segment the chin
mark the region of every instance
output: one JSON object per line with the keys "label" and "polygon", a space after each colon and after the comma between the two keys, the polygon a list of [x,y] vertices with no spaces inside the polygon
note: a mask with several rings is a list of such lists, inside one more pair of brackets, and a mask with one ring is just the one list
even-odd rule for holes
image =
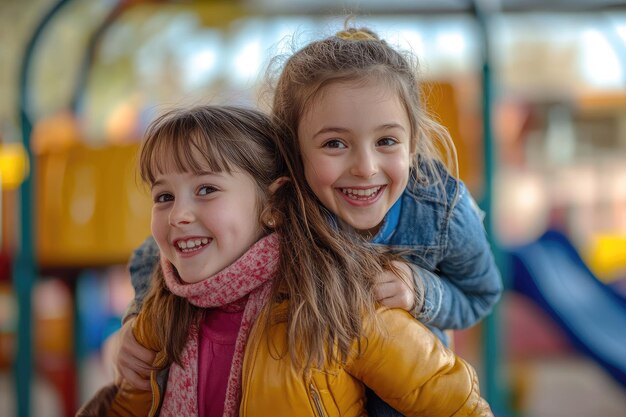
{"label": "chin", "polygon": [[378,222],[367,222],[359,223],[358,226],[352,226],[356,229],[360,231],[366,232],[377,228],[382,224],[382,220]]}
{"label": "chin", "polygon": [[193,273],[189,272],[182,274],[181,274],[179,270],[179,276],[181,280],[182,281],[189,284],[198,282],[202,280],[203,279],[198,277],[202,277],[201,273]]}
{"label": "chin", "polygon": [[179,275],[182,282],[188,284],[195,283],[195,280],[190,279],[187,277],[180,276],[180,273]]}

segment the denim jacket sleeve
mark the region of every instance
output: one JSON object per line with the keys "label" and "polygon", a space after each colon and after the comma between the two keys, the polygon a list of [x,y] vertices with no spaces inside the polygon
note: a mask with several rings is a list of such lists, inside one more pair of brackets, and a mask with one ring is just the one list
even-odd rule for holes
{"label": "denim jacket sleeve", "polygon": [[487,316],[500,297],[503,289],[500,274],[495,263],[482,221],[482,214],[465,186],[461,183],[456,203],[451,211],[444,236],[444,249],[435,274],[420,267],[418,273],[422,283],[425,298],[421,312],[416,316],[421,322],[440,329],[458,329],[470,327]]}
{"label": "denim jacket sleeve", "polygon": [[135,293],[134,298],[128,307],[123,319],[124,322],[130,316],[138,313],[149,288],[151,275],[159,259],[159,250],[153,238],[149,236],[133,253],[129,261],[129,269],[131,280]]}

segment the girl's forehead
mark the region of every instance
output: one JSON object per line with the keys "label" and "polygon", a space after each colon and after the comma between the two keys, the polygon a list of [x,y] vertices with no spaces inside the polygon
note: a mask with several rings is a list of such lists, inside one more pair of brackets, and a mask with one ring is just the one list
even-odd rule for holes
{"label": "girl's forehead", "polygon": [[198,150],[192,148],[187,151],[183,151],[174,149],[163,149],[153,155],[153,166],[158,169],[156,170],[169,171],[190,170],[188,168],[197,166],[200,167],[208,168],[209,164],[206,158],[202,156]]}
{"label": "girl's forehead", "polygon": [[368,92],[377,91],[378,93],[387,97],[392,96],[399,96],[399,92],[395,85],[389,82],[367,78],[362,80],[348,81],[339,81],[328,84],[319,89],[318,94],[323,97],[328,94],[337,93],[341,93],[347,91],[362,91],[367,90]]}
{"label": "girl's forehead", "polygon": [[[390,100],[400,104],[403,108],[404,99],[399,89],[393,83],[387,82],[377,82],[376,78],[371,77],[361,80],[335,81],[326,85],[322,86],[309,97],[302,109],[299,122],[315,113],[326,108],[330,103],[347,102],[358,107],[363,104],[362,98],[366,98],[367,102],[373,101],[387,102]],[[338,117],[342,114],[334,114]]]}
{"label": "girl's forehead", "polygon": [[370,92],[375,91],[383,98],[396,98],[401,101],[403,98],[401,92],[396,82],[388,78],[370,75],[348,80],[336,80],[322,85],[313,92],[308,103],[307,109],[313,106],[320,101],[329,97],[329,95],[344,94],[345,92],[367,90]]}
{"label": "girl's forehead", "polygon": [[206,156],[196,149],[189,152],[177,152],[173,150],[166,151],[162,149],[160,152],[156,152],[151,159],[149,170],[153,178],[171,173],[184,173],[199,174],[231,172],[230,166],[224,161],[209,161]]}
{"label": "girl's forehead", "polygon": [[193,141],[188,141],[182,142],[183,146],[180,146],[181,142],[170,141],[163,146],[154,148],[152,158],[152,167],[159,170],[176,171],[187,171],[191,172],[200,171],[214,171],[219,172],[231,170],[230,163],[225,152],[217,146],[208,147],[201,143],[196,145]]}

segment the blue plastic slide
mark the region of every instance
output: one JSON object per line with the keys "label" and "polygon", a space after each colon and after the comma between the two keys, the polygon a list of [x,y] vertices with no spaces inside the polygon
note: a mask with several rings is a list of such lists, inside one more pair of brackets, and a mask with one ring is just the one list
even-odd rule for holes
{"label": "blue plastic slide", "polygon": [[542,307],[566,332],[574,346],[594,359],[620,383],[626,387],[626,305],[625,300],[596,278],[583,261],[577,251],[563,234],[550,230],[535,242],[510,250],[513,279],[513,289],[530,297]]}

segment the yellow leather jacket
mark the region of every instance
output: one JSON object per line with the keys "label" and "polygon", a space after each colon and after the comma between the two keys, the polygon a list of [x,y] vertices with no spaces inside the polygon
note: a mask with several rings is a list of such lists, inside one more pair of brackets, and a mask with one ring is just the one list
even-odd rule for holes
{"label": "yellow leather jacket", "polygon": [[[377,311],[380,326],[365,326],[360,355],[354,352],[343,365],[335,365],[324,370],[313,369],[303,374],[293,367],[285,345],[286,323],[277,323],[266,331],[264,316],[260,317],[252,328],[244,357],[240,417],[266,416],[346,417],[367,416],[365,409],[365,385],[369,386],[385,401],[406,416],[492,416],[489,406],[480,396],[475,370],[442,344],[435,335],[404,310],[381,308]],[[120,386],[113,406],[108,408],[107,416],[157,416],[162,394],[154,371],[151,380],[152,392],[137,390],[125,384]],[[159,351],[149,326],[155,325],[139,314],[132,328],[137,341],[147,347]],[[280,314],[287,305],[280,305],[276,312]],[[156,365],[162,358],[162,354],[157,354]]]}
{"label": "yellow leather jacket", "polygon": [[[163,388],[164,384],[157,382],[160,370],[152,370],[150,376],[151,391],[137,389],[124,380],[117,389],[116,394],[107,409],[106,417],[154,417],[158,414],[163,396]],[[147,314],[145,314],[146,310],[141,310],[137,316],[133,324],[133,334],[137,342],[148,349],[157,352],[152,365],[157,369],[162,368],[165,361],[165,355],[164,348],[154,333],[154,326],[159,325]]]}
{"label": "yellow leather jacket", "polygon": [[366,416],[364,384],[373,389],[382,399],[406,416],[492,416],[489,406],[480,396],[477,377],[473,368],[445,347],[432,332],[403,310],[380,308],[377,312],[380,319],[380,327],[365,326],[360,354],[355,353],[348,358],[345,364],[322,370],[313,370],[303,375],[291,366],[291,359],[285,348],[286,323],[273,325],[268,332],[262,332],[264,320],[258,320],[250,335],[244,359],[242,385],[241,417],[270,415],[274,416],[347,417]]}

